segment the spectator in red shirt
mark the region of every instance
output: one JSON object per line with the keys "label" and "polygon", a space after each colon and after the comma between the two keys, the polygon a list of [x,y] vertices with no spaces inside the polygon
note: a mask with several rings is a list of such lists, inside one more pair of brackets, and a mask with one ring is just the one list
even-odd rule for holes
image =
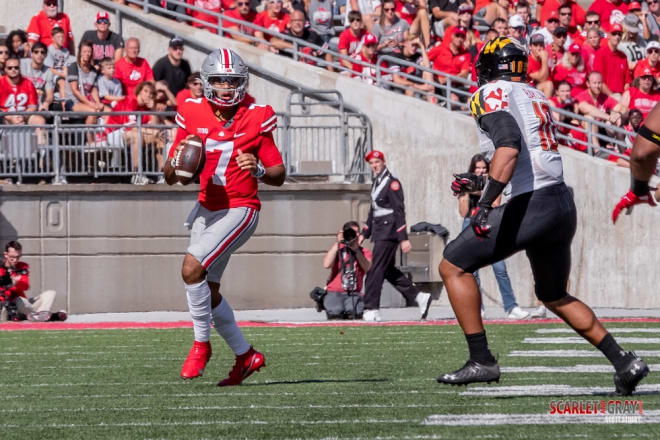
{"label": "spectator in red shirt", "polygon": [[547,0],[543,1],[539,0],[538,3],[542,5],[539,21],[544,22],[548,18],[553,11],[560,12],[560,8],[564,6],[570,7],[571,11],[570,19],[570,23],[563,24],[563,26],[570,26],[574,28],[584,25],[585,19],[585,12],[583,8],[573,0]]}
{"label": "spectator in red shirt", "polygon": [[587,71],[590,72],[594,70],[594,64],[598,50],[600,49],[601,39],[601,32],[596,29],[590,29],[587,33],[587,37],[582,47],[583,50],[582,55]]}
{"label": "spectator in red shirt", "polygon": [[73,35],[71,29],[70,19],[67,14],[57,12],[58,0],[44,0],[42,11],[33,16],[27,28],[28,37],[28,41],[30,45],[39,40],[47,46],[50,46],[52,42],[52,29],[57,26],[63,29],[65,37],[64,46],[68,49],[71,54],[75,54],[75,47]]}
{"label": "spectator in red shirt", "polygon": [[136,38],[129,38],[126,42],[126,55],[115,64],[116,69],[115,76],[122,84],[125,97],[126,96],[132,95],[137,85],[144,81],[153,81],[154,77],[152,69],[146,59],[139,57],[140,49],[140,41]]}
{"label": "spectator in red shirt", "polygon": [[429,16],[426,4],[426,0],[404,0],[396,2],[396,15],[408,22],[410,29],[410,37],[415,37],[420,36],[427,47],[430,43],[430,23]]}
{"label": "spectator in red shirt", "polygon": [[552,96],[553,90],[553,85],[550,79],[550,70],[548,64],[548,54],[544,46],[545,41],[543,35],[539,33],[535,33],[530,38],[530,54],[528,57],[528,66],[527,77],[530,84],[543,92],[548,97]]}
{"label": "spectator in red shirt", "polygon": [[[365,31],[362,26],[362,20],[361,13],[355,10],[351,10],[348,15],[349,25],[346,29],[342,31],[339,37],[338,50],[341,54],[351,57],[357,52],[360,41],[364,35]],[[340,61],[345,68],[352,70],[353,63],[343,58]]]}
{"label": "spectator in red shirt", "polygon": [[536,31],[544,36],[546,46],[547,45],[551,45],[554,40],[554,34],[555,30],[559,27],[559,19],[558,12],[553,11],[547,19],[546,19],[544,27]]}
{"label": "spectator in red shirt", "polygon": [[628,5],[620,0],[595,0],[589,8],[589,11],[594,11],[599,14],[601,22],[601,26],[604,31],[609,32],[614,23],[621,24],[625,16],[628,12]]}
{"label": "spectator in red shirt", "polygon": [[660,58],[660,44],[656,41],[651,41],[647,44],[646,51],[646,57],[638,62],[635,68],[634,73],[634,77],[641,76],[641,72],[647,69],[650,69],[656,81],[656,86],[660,81],[660,65],[657,63]]}
{"label": "spectator in red shirt", "polygon": [[182,90],[176,95],[176,99],[177,107],[180,107],[185,100],[189,98],[196,99],[203,97],[203,86],[200,73],[199,71],[192,73],[187,79],[186,87]]}
{"label": "spectator in red shirt", "polygon": [[[11,57],[6,60],[5,67],[6,76],[0,77],[0,111],[5,112],[32,112],[37,111],[38,101],[38,96],[35,88],[32,82],[21,75],[19,58]],[[42,116],[34,115],[27,117],[20,115],[14,115],[12,116],[4,116],[6,123],[13,125],[36,124],[40,125],[46,123]]]}
{"label": "spectator in red shirt", "polygon": [[[621,125],[621,114],[615,108],[619,102],[602,92],[603,85],[602,75],[596,71],[589,73],[587,77],[587,90],[577,95],[575,98],[578,103],[578,108],[581,114],[604,122],[607,121],[612,124]],[[592,125],[591,128],[594,132],[593,142],[599,147],[600,141],[596,135],[598,130],[596,126]],[[586,123],[582,123],[585,129],[589,129]]]}
{"label": "spectator in red shirt", "polygon": [[214,33],[217,32],[218,16],[207,13],[206,11],[219,14],[222,10],[222,4],[221,0],[185,0],[187,4],[203,9],[202,11],[196,9],[188,8],[186,10],[186,14],[197,20],[202,22],[194,21],[190,22],[193,27],[202,28]]}
{"label": "spectator in red shirt", "polygon": [[[442,45],[434,47],[428,54],[429,59],[433,64],[433,69],[455,76],[466,78],[470,71],[470,65],[471,57],[464,47],[466,35],[466,29],[458,26],[451,35],[451,41],[449,45]],[[436,81],[441,84],[445,84],[447,80],[446,76],[437,75]]]}
{"label": "spectator in red shirt", "polygon": [[602,45],[596,54],[594,62],[594,70],[600,72],[603,76],[603,90],[606,95],[614,95],[613,98],[619,100],[622,94],[628,87],[632,79],[630,71],[628,67],[628,61],[626,55],[617,49],[622,37],[622,26],[616,23],[611,26],[607,45]]}
{"label": "spectator in red shirt", "polygon": [[[234,32],[225,32],[225,36],[247,44],[252,44],[256,41],[250,37],[254,37],[255,33],[255,29],[240,23],[224,20],[223,23],[224,30],[231,30]],[[225,17],[233,18],[233,19],[255,24],[257,13],[250,6],[250,0],[236,0],[236,8],[224,12]]]}
{"label": "spectator in red shirt", "polygon": [[[361,41],[361,50],[352,57],[360,63],[354,62],[352,65],[353,77],[358,77],[363,81],[369,84],[376,84],[377,70],[374,66],[377,62],[378,52],[377,53],[378,38],[374,35],[369,33],[365,33]],[[382,71],[381,78],[387,80],[391,80],[391,74],[385,71]],[[388,63],[384,61],[380,65],[381,69],[388,69],[389,67]]]}
{"label": "spectator in red shirt", "polygon": [[648,68],[640,72],[642,74],[636,78],[632,86],[627,89],[623,94],[618,106],[615,109],[623,115],[630,109],[637,109],[641,111],[644,119],[660,99],[660,92],[654,89],[654,79],[653,72]]}
{"label": "spectator in red shirt", "polygon": [[548,54],[548,66],[550,70],[551,74],[553,74],[556,67],[561,61],[565,51],[564,46],[566,42],[567,38],[567,32],[566,28],[560,26],[555,29],[553,33],[553,43],[547,46],[546,50]]}
{"label": "spectator in red shirt", "polygon": [[584,39],[581,35],[580,31],[577,26],[572,24],[572,11],[570,5],[566,4],[561,6],[560,6],[558,10],[560,25],[566,28],[568,37],[566,43],[566,48],[575,42],[581,45],[584,41]]}
{"label": "spectator in red shirt", "polygon": [[577,43],[573,43],[558,65],[556,67],[553,76],[553,81],[556,86],[560,81],[565,81],[569,83],[571,87],[571,94],[573,97],[585,90],[586,90],[586,78],[587,72],[581,56],[582,49]]}
{"label": "spectator in red shirt", "polygon": [[[289,14],[283,11],[283,4],[282,0],[268,0],[266,10],[258,14],[255,19],[254,24],[262,27],[272,32],[277,32],[282,33],[286,29],[290,19]],[[270,33],[266,34],[262,31],[255,31],[255,37],[269,42],[272,37]],[[269,46],[263,42],[258,45],[263,49],[268,50]]]}
{"label": "spectator in red shirt", "polygon": [[601,21],[599,13],[595,11],[590,10],[586,14],[585,22],[580,35],[585,39],[587,38],[587,34],[589,30],[594,29],[598,31],[601,38],[605,37],[605,33],[601,29]]}

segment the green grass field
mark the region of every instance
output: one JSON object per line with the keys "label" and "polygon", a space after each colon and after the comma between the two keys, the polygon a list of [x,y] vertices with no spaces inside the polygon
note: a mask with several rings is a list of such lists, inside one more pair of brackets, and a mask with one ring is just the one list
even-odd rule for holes
{"label": "green grass field", "polygon": [[[468,355],[464,338],[458,326],[265,327],[245,327],[246,336],[267,357],[267,367],[239,387],[219,388],[214,384],[226,375],[233,363],[233,356],[214,333],[214,354],[202,379],[182,382],[177,375],[191,342],[192,329],[147,330],[0,331],[0,439],[424,439],[590,439],[639,438],[660,439],[660,373],[653,371],[643,382],[639,393],[626,399],[642,400],[644,413],[635,424],[608,424],[603,416],[583,416],[587,421],[572,423],[569,416],[549,415],[549,401],[623,399],[606,393],[615,390],[606,359],[587,344],[561,339],[548,343],[525,338],[567,338],[574,334],[548,333],[538,329],[566,329],[564,325],[487,325],[490,342],[504,370],[500,384],[455,388],[436,383],[437,375],[460,367]],[[626,333],[614,332],[615,337],[624,339],[623,347],[643,353],[649,365],[660,363],[657,340],[660,323],[611,323],[609,329],[635,329]],[[529,351],[576,350],[537,357],[524,354]],[[484,426],[485,414],[497,424]],[[515,367],[540,367],[532,371]]]}

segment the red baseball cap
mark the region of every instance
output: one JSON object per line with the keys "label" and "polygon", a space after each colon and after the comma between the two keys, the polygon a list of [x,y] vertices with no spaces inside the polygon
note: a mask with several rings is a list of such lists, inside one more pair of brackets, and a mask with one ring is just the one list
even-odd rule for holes
{"label": "red baseball cap", "polygon": [[631,2],[630,1],[628,8],[629,11],[637,10],[641,10],[642,8],[641,4],[639,2],[635,1]]}
{"label": "red baseball cap", "polygon": [[104,11],[99,11],[96,15],[96,20],[97,22],[102,19],[106,19],[106,20],[110,21],[110,18],[108,12]]}
{"label": "red baseball cap", "polygon": [[644,68],[636,77],[649,76],[654,76],[652,70],[647,67],[648,68]]}
{"label": "red baseball cap", "polygon": [[466,36],[467,31],[465,27],[459,26],[458,26],[454,28],[453,33],[454,35],[459,34]]}
{"label": "red baseball cap", "polygon": [[622,28],[621,24],[617,23],[613,23],[615,24],[612,24],[610,29],[610,33],[617,32],[623,32],[623,28]]}
{"label": "red baseball cap", "polygon": [[552,19],[559,21],[559,17],[558,12],[557,10],[552,10],[554,11],[551,11],[546,19],[546,22],[551,20]]}
{"label": "red baseball cap", "polygon": [[362,44],[365,45],[377,45],[378,43],[378,38],[374,35],[370,33],[365,33],[363,37],[362,38]]}
{"label": "red baseball cap", "polygon": [[385,157],[384,155],[381,151],[375,150],[373,150],[368,153],[367,153],[365,157],[365,161],[369,162],[371,159],[376,158],[385,161]]}
{"label": "red baseball cap", "polygon": [[581,53],[582,50],[581,49],[580,45],[576,43],[574,43],[570,45],[569,50],[570,53]]}

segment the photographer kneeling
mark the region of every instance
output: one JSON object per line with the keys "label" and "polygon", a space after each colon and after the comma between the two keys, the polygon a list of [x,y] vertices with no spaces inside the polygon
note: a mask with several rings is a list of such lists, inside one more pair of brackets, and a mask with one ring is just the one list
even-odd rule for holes
{"label": "photographer kneeling", "polygon": [[364,308],[364,302],[361,294],[365,273],[370,269],[372,256],[369,250],[361,247],[362,237],[359,233],[359,223],[349,220],[337,234],[337,242],[330,247],[323,259],[323,266],[327,269],[332,269],[326,289],[327,292],[323,298],[323,303],[328,319],[361,319]]}

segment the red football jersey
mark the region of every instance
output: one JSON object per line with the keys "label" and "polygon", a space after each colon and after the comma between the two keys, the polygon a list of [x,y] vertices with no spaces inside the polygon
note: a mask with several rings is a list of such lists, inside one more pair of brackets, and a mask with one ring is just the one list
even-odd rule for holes
{"label": "red football jersey", "polygon": [[[257,13],[253,10],[249,10],[248,14],[244,16],[239,13],[238,9],[233,9],[224,12],[224,16],[232,18],[245,22],[254,23],[257,16]],[[253,36],[255,31],[254,28],[250,27],[227,20],[223,20],[223,27],[226,28],[237,27],[241,34],[245,34]],[[225,37],[229,38],[233,38],[233,34],[225,33]]]}
{"label": "red football jersey", "polygon": [[339,52],[343,49],[347,50],[347,55],[351,56],[356,53],[360,43],[362,37],[366,31],[364,29],[360,29],[359,35],[355,36],[350,29],[347,28],[341,32],[339,37],[338,48]]}
{"label": "red football jersey", "polygon": [[635,87],[630,87],[628,90],[630,97],[629,109],[637,109],[641,111],[644,119],[648,114],[655,106],[660,99],[660,92],[652,90],[649,94],[645,93],[641,90]]}
{"label": "red football jersey", "polygon": [[170,149],[170,159],[174,154],[175,148],[187,135],[199,135],[203,140],[206,153],[206,161],[200,176],[200,189],[198,200],[201,205],[210,210],[218,210],[237,207],[251,207],[259,210],[261,205],[257,195],[258,187],[257,179],[251,175],[249,171],[239,169],[236,160],[239,149],[244,153],[250,153],[257,157],[266,168],[282,164],[283,160],[274,142],[272,132],[277,126],[277,117],[270,105],[256,105],[252,96],[246,95],[229,125],[221,123],[215,116],[211,104],[204,98],[187,98],[179,108],[175,120],[179,126],[173,148]]}
{"label": "red football jersey", "polygon": [[69,44],[69,40],[73,40],[73,36],[69,17],[64,13],[57,13],[54,18],[49,18],[43,10],[33,16],[27,28],[28,40],[32,43],[40,41],[47,46],[52,45],[52,29],[56,26],[63,29],[65,38],[63,45],[66,48]]}
{"label": "red football jersey", "polygon": [[[202,11],[190,9],[186,9],[186,13],[190,16],[196,19],[209,24],[208,25],[195,21],[191,22],[192,26],[209,30],[211,32],[216,32],[217,28],[218,18],[214,15],[209,14]],[[222,9],[222,4],[221,0],[185,0],[186,3],[215,13],[221,13]],[[209,25],[215,25],[217,26],[211,26]]]}
{"label": "red football jersey", "polygon": [[9,77],[5,76],[0,78],[0,110],[5,112],[22,111],[26,111],[31,106],[37,106],[38,100],[36,90],[32,82],[26,78],[22,78],[17,85],[10,84]]}

